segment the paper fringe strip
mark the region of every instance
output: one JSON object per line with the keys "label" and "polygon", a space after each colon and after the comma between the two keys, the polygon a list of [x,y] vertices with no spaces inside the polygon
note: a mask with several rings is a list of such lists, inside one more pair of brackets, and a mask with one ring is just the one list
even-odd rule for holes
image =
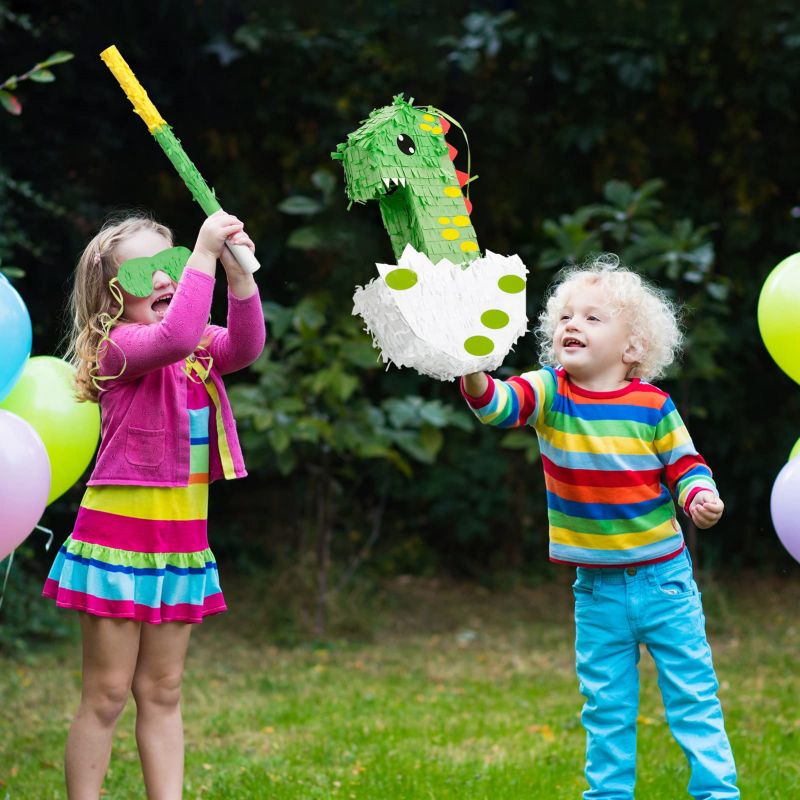
{"label": "paper fringe strip", "polygon": [[501,256],[490,251],[464,268],[445,259],[434,265],[427,256],[407,245],[397,265],[377,264],[379,277],[355,291],[353,314],[361,316],[384,362],[415,369],[419,373],[443,381],[449,381],[468,373],[493,370],[500,366],[515,343],[527,330],[525,295],[527,269],[518,256]]}

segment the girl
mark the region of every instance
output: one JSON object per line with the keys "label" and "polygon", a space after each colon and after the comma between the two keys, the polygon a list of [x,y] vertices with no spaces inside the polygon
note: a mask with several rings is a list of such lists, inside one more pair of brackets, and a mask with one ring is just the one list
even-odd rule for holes
{"label": "girl", "polygon": [[[171,231],[144,215],[106,224],[84,250],[77,267],[71,301],[73,324],[69,351],[77,372],[78,397],[100,402],[102,423],[101,440],[95,465],[72,532],[57,555],[42,593],[60,606],[80,611],[83,663],[81,702],[67,738],[65,767],[69,800],[98,800],[109,761],[114,727],[131,690],[136,701],[136,736],[148,797],[169,800],[182,797],[184,747],[180,701],[181,682],[192,623],[226,609],[206,531],[208,483],[219,478],[237,478],[246,475],[232,414],[220,376],[249,366],[262,352],[266,329],[254,277],[240,269],[225,246],[226,240],[255,249],[237,218],[220,211],[203,222],[193,251],[173,247]],[[208,325],[217,259],[221,260],[228,279],[228,328]]]}
{"label": "girl", "polygon": [[671,494],[699,528],[710,528],[720,519],[724,507],[708,467],[696,449],[670,397],[647,381],[659,376],[673,360],[681,339],[674,309],[664,295],[610,257],[567,273],[551,294],[539,321],[542,369],[503,382],[479,373],[463,378],[462,393],[480,421],[505,428],[530,424],[538,436],[547,492],[551,561],[578,567],[574,586],[577,672],[586,701],[581,718],[587,734],[585,800],[634,800],[639,645],[645,643],[655,662],[669,727],[688,758],[691,774],[688,792],[699,800],[734,800],[739,797],[734,760],[724,726],[700,597]]}

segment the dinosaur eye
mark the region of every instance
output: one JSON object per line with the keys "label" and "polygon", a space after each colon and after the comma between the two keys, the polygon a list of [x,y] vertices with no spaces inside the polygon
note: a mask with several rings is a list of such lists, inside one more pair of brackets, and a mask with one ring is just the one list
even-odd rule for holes
{"label": "dinosaur eye", "polygon": [[400,134],[397,138],[396,142],[399,149],[406,155],[412,155],[416,152],[415,144],[412,138],[405,134]]}

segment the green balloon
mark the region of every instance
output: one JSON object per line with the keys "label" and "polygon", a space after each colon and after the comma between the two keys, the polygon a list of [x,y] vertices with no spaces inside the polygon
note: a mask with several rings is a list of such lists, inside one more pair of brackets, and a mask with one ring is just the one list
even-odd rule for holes
{"label": "green balloon", "polygon": [[758,306],[758,323],[762,338],[769,353],[781,369],[796,382],[800,382],[800,312],[800,253],[796,253],[779,263],[766,279],[761,291]]}
{"label": "green balloon", "polygon": [[66,492],[81,476],[91,461],[99,439],[100,429],[99,405],[91,402],[78,402],[75,396],[74,380],[75,374],[74,368],[62,359],[46,356],[29,358],[19,379],[10,393],[0,404],[0,408],[14,413],[28,422],[41,437],[49,457],[52,475],[48,504]]}
{"label": "green balloon", "polygon": [[800,438],[798,438],[793,447],[790,453],[788,460],[791,460],[799,455],[800,455]]}

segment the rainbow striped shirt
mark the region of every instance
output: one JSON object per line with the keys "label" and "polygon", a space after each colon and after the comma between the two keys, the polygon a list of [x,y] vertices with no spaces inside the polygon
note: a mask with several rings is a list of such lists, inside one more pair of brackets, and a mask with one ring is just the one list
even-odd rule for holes
{"label": "rainbow striped shirt", "polygon": [[697,492],[708,489],[718,494],[710,470],[695,448],[670,395],[638,378],[617,392],[592,392],[573,385],[564,369],[548,367],[504,381],[489,378],[489,387],[481,397],[472,397],[461,391],[480,422],[504,428],[531,425],[538,436],[546,486],[550,532],[550,561],[583,566],[624,566],[651,563],[672,558],[685,547],[671,492],[685,510]]}

